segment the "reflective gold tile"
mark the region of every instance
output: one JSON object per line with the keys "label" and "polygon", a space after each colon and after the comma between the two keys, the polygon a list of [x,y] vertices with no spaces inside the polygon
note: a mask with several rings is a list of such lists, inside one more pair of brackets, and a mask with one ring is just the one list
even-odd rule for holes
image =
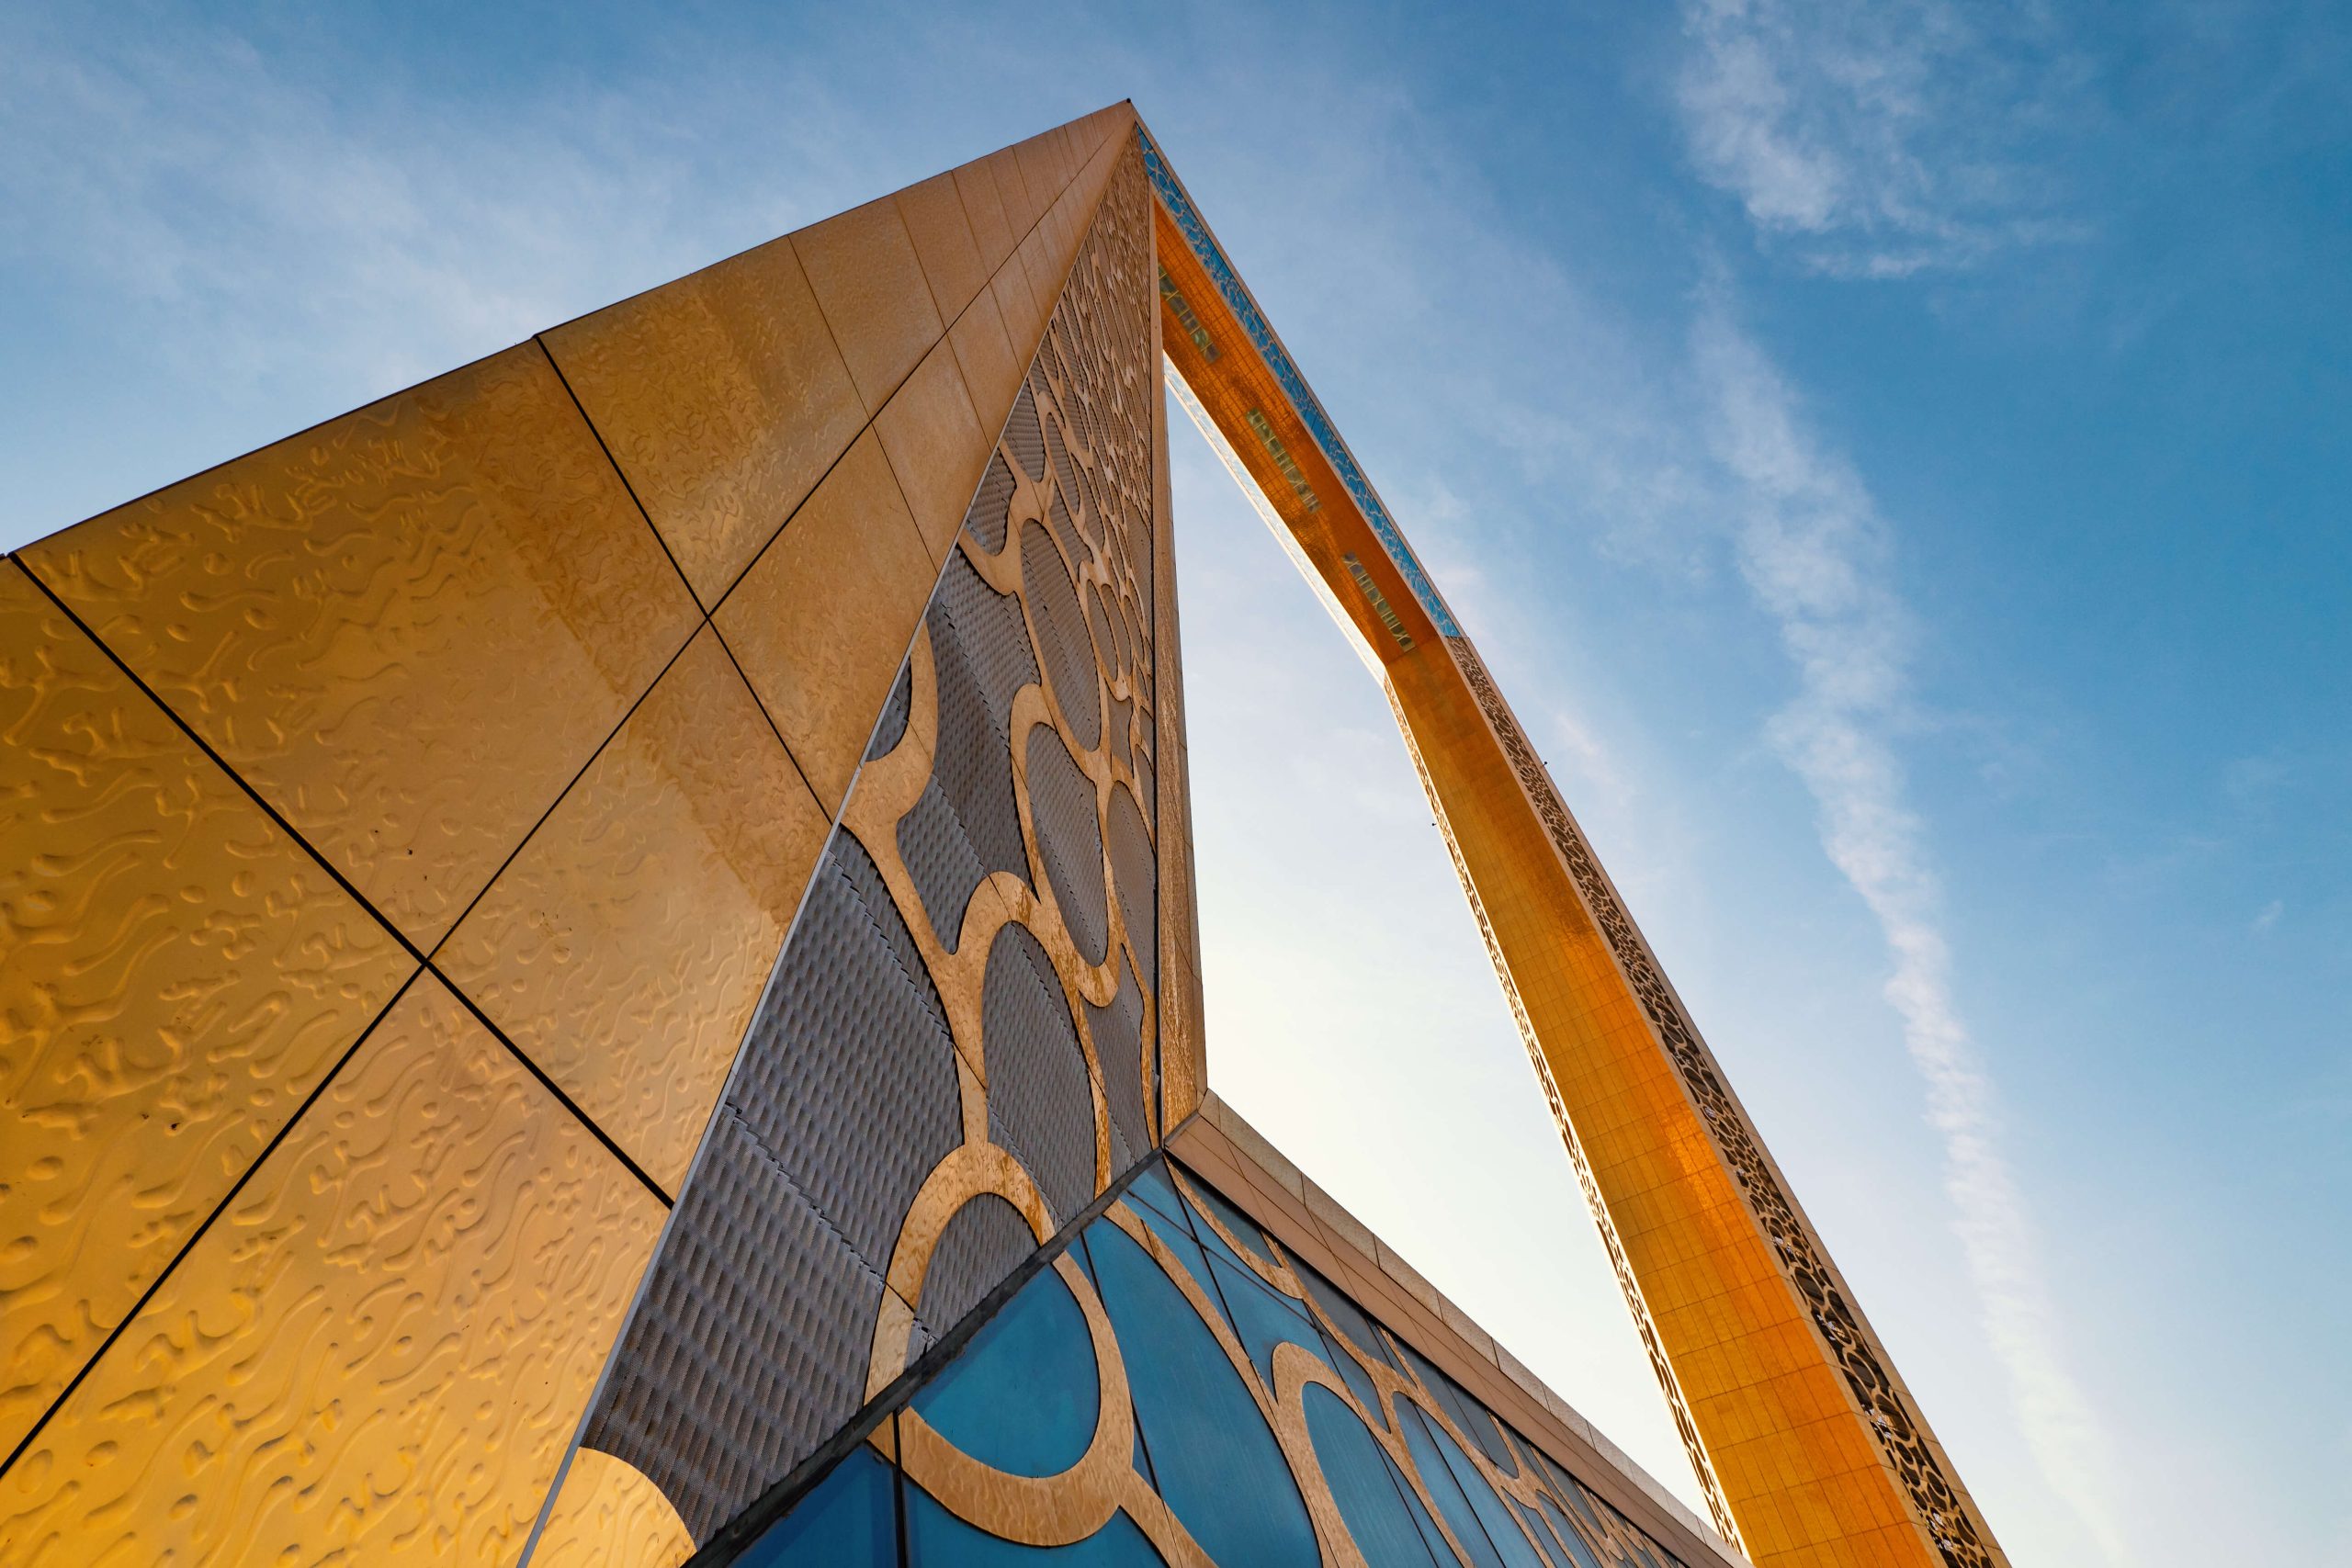
{"label": "reflective gold tile", "polygon": [[1018,392],[1025,364],[1014,354],[992,288],[982,288],[951,329],[948,338],[981,429],[993,433],[1001,430]]}
{"label": "reflective gold tile", "polygon": [[161,696],[414,942],[435,943],[692,631],[695,604],[537,343],[504,352],[245,457],[26,548],[24,558]]}
{"label": "reflective gold tile", "polygon": [[435,962],[599,1125],[668,1190],[676,1193],[826,835],[828,822],[713,631],[704,628],[446,943]]}
{"label": "reflective gold tile", "polygon": [[982,432],[950,341],[942,338],[910,376],[876,421],[875,428],[933,562],[942,562],[955,540],[993,446],[993,434]]}
{"label": "reflective gold tile", "polygon": [[429,976],[413,985],[0,1483],[0,1541],[31,1544],[24,1556],[55,1563],[201,1562],[513,1562],[543,1501],[658,1231],[662,1206]]}
{"label": "reflective gold tile", "polygon": [[980,163],[960,165],[952,174],[984,267],[991,276],[1012,252],[1019,236],[1010,224],[993,174]]}
{"label": "reflective gold tile", "polygon": [[584,1446],[576,1452],[531,1558],[533,1568],[674,1568],[691,1557],[696,1547],[676,1510],[655,1483],[626,1461]]}
{"label": "reflective gold tile", "polygon": [[887,197],[794,232],[790,237],[867,412],[877,412],[899,384],[945,331],[910,235],[895,199]]}
{"label": "reflective gold tile", "polygon": [[703,603],[714,603],[792,513],[865,423],[865,413],[790,241],[780,239],[542,334],[548,350]]}
{"label": "reflective gold tile", "polygon": [[986,282],[989,269],[983,263],[952,173],[944,173],[898,192],[895,197],[933,292],[933,300],[943,321],[953,322]]}
{"label": "reflective gold tile", "polygon": [[936,574],[877,437],[864,434],[714,614],[713,619],[829,815],[838,810],[929,596]]}
{"label": "reflective gold tile", "polygon": [[13,1449],[415,966],[395,940],[279,829],[10,563],[0,562],[0,1455]]}

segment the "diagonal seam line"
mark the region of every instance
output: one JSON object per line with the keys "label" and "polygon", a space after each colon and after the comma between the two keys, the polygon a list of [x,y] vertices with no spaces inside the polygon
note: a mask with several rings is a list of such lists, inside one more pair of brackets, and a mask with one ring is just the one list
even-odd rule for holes
{"label": "diagonal seam line", "polygon": [[303,835],[171,706],[45,582],[14,554],[8,558],[36,588],[89,639],[172,723],[284,833],[322,868],[356,904],[380,925],[423,969],[428,969],[523,1066],[548,1088],[561,1104],[668,1209],[673,1201],[599,1124],[585,1116],[577,1105],[518,1045],[483,1014],[469,996],[442,975],[428,957]]}
{"label": "diagonal seam line", "polygon": [[420,964],[388,1000],[266,1144],[149,1285],[0,1465],[0,1475],[6,1475],[139,1315],[212,1225],[234,1201],[329,1087],[426,969]]}

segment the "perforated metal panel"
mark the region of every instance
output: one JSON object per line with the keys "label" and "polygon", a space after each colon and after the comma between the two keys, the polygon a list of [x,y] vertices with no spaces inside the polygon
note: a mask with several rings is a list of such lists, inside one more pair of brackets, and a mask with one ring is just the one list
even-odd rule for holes
{"label": "perforated metal panel", "polygon": [[991,872],[1005,871],[1026,879],[1030,872],[1014,798],[1009,735],[1011,704],[1019,688],[1038,679],[1018,602],[987,587],[959,548],[952,553],[927,619],[938,695],[938,725],[932,777],[918,802],[897,828],[898,847],[937,938],[952,953],[958,945],[965,909],[979,882]]}
{"label": "perforated metal panel", "polygon": [[1038,1246],[1018,1210],[996,1194],[981,1193],[957,1210],[950,1218],[933,1253],[917,1305],[920,1319],[936,1336],[944,1336]]}
{"label": "perforated metal panel", "polygon": [[965,525],[991,555],[1001,549],[1007,535],[1011,502],[1018,483],[1001,453],[992,454],[981,483],[967,512]]}
{"label": "perforated metal panel", "polygon": [[1059,706],[1081,749],[1091,750],[1101,743],[1101,682],[1079,600],[1061,557],[1043,529],[1033,523],[1024,525],[1022,541],[1023,583],[1047,674]]}
{"label": "perforated metal panel", "polygon": [[890,1248],[922,1176],[961,1139],[952,1040],[932,981],[870,859],[852,837],[837,831],[751,1029],[715,1130],[684,1194],[585,1439],[656,1479],[699,1539],[787,1472],[855,1408],[862,1393],[867,1337]]}
{"label": "perforated metal panel", "polygon": [[1110,807],[1108,845],[1124,920],[1138,960],[1145,986],[1156,986],[1157,938],[1157,863],[1152,845],[1133,795],[1123,784],[1113,788]]}
{"label": "perforated metal panel", "polygon": [[1109,1007],[1098,1008],[1090,1001],[1084,1004],[1090,1034],[1101,1070],[1114,1134],[1114,1163],[1125,1167],[1125,1155],[1140,1154],[1148,1146],[1148,1126],[1145,1111],[1145,1087],[1149,1078],[1143,1063],[1144,998],[1130,964],[1121,959],[1119,985]]}
{"label": "perforated metal panel", "polygon": [[989,954],[983,988],[983,1033],[990,1137],[1016,1154],[1044,1191],[1057,1225],[1083,1208],[1094,1190],[1094,1125],[1086,1070],[1068,1002],[1045,950],[1029,931],[1016,923],[1001,929]]}
{"label": "perforated metal panel", "polygon": [[1038,845],[1047,879],[1080,956],[1090,964],[1102,963],[1107,951],[1107,893],[1104,886],[1102,835],[1096,813],[1094,786],[1076,764],[1056,732],[1042,724],[1030,731],[1026,750],[1029,795]]}

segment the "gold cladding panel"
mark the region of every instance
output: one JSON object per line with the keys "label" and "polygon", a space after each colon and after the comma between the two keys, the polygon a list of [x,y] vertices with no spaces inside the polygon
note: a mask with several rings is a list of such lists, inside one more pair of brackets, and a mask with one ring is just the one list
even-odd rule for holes
{"label": "gold cladding panel", "polygon": [[75,1564],[221,1562],[499,1562],[514,1561],[538,1511],[662,1219],[662,1208],[437,982],[424,977],[403,997],[0,1483],[0,1537],[18,1561]]}
{"label": "gold cladding panel", "polygon": [[675,1568],[692,1557],[696,1545],[676,1510],[658,1486],[627,1461],[584,1445],[576,1450],[531,1559],[532,1568]]}
{"label": "gold cladding panel", "polygon": [[866,411],[876,413],[945,329],[900,209],[892,197],[884,197],[795,232],[790,237]]}
{"label": "gold cladding panel", "polygon": [[780,239],[542,334],[546,346],[703,604],[715,604],[799,504],[865,422],[865,411],[789,239]]}
{"label": "gold cladding panel", "polygon": [[942,564],[953,545],[993,446],[976,415],[951,340],[943,338],[931,350],[875,421],[875,428],[933,565]]}
{"label": "gold cladding panel", "polygon": [[829,815],[842,800],[932,590],[936,572],[879,442],[871,431],[860,438],[715,613],[713,619]]}
{"label": "gold cladding panel", "polygon": [[156,693],[420,947],[436,942],[689,635],[695,605],[538,345],[506,351],[275,445],[28,547],[23,558]]}
{"label": "gold cladding panel", "polygon": [[599,1126],[672,1193],[677,1191],[826,835],[828,822],[713,631],[703,629],[455,932],[435,962]]}
{"label": "gold cladding panel", "polygon": [[368,916],[12,564],[0,563],[0,1454],[13,1449],[415,966],[390,932]]}

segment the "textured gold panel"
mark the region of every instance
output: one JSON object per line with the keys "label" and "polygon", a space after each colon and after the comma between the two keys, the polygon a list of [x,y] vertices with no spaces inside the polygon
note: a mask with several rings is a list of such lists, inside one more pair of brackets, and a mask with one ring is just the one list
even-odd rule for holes
{"label": "textured gold panel", "polygon": [[694,1554],[695,1543],[673,1506],[650,1480],[622,1460],[583,1445],[576,1452],[531,1558],[533,1568],[675,1568]]}
{"label": "textured gold panel", "polygon": [[865,423],[865,413],[789,239],[780,239],[542,334],[544,343],[704,604],[714,604],[792,513]]}
{"label": "textured gold panel", "polygon": [[253,454],[26,548],[23,558],[144,681],[421,947],[437,942],[693,629],[695,606],[539,346],[508,350]]}
{"label": "textured gold panel", "polygon": [[974,409],[984,430],[1001,430],[1016,396],[1023,371],[1022,359],[1014,354],[993,288],[982,288],[951,329],[949,339]]}
{"label": "textured gold panel", "polygon": [[790,236],[866,411],[877,412],[899,384],[945,331],[908,228],[895,199],[887,197],[797,231]]}
{"label": "textured gold panel", "polygon": [[469,996],[614,1139],[670,1191],[676,1192],[822,844],[829,824],[719,641],[706,626],[536,833],[436,955],[437,967]]}
{"label": "textured gold panel", "polygon": [[429,976],[404,996],[0,1483],[0,1536],[17,1561],[56,1563],[220,1562],[505,1562],[514,1560],[537,1512],[661,1223],[662,1207]]}
{"label": "textured gold panel", "polygon": [[870,431],[857,441],[712,616],[829,815],[839,808],[937,575],[877,439]]}
{"label": "textured gold panel", "polygon": [[898,192],[896,199],[933,292],[934,302],[943,320],[952,322],[986,283],[989,268],[984,265],[952,173],[944,173]]}
{"label": "textured gold panel", "polygon": [[397,944],[11,563],[0,563],[0,1455],[15,1447],[415,965]]}
{"label": "textured gold panel", "polygon": [[1012,252],[1019,235],[1012,227],[991,172],[981,164],[976,162],[951,172],[984,266],[991,276]]}
{"label": "textured gold panel", "polygon": [[993,445],[977,418],[950,341],[944,339],[934,345],[875,421],[876,429],[933,562],[941,563],[954,542]]}

